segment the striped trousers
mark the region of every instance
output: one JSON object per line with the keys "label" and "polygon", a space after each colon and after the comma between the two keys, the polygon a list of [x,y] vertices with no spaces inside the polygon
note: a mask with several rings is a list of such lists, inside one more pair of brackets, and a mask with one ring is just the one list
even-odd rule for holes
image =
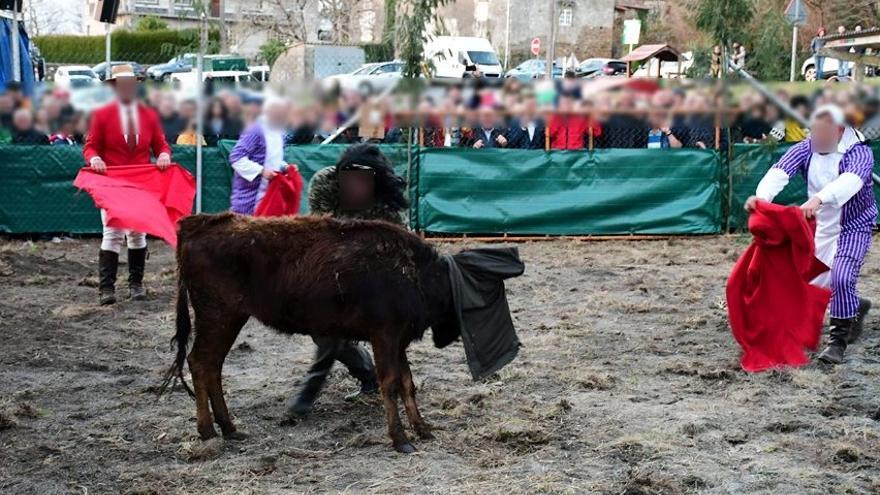
{"label": "striped trousers", "polygon": [[857,286],[859,274],[871,244],[871,232],[866,230],[861,232],[842,232],[838,240],[837,249],[831,268],[831,285],[832,295],[830,305],[830,314],[832,318],[846,319],[855,317],[858,313],[859,297]]}

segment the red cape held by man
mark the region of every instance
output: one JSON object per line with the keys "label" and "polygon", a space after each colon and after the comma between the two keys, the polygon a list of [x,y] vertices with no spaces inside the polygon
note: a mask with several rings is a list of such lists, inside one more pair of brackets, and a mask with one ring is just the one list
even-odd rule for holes
{"label": "red cape held by man", "polygon": [[74,186],[89,193],[97,207],[107,212],[107,225],[116,228],[148,233],[164,240],[174,248],[177,243],[177,220],[191,214],[196,191],[195,180],[191,174],[178,164],[173,164],[164,171],[160,170],[153,163],[140,165],[109,166],[104,174],[97,173],[88,167],[80,170],[74,182]]}
{"label": "red cape held by man", "polygon": [[742,348],[741,366],[745,371],[756,372],[784,366],[801,366],[810,362],[804,350],[816,350],[820,340],[823,321],[830,297],[830,290],[810,284],[814,278],[829,269],[815,257],[814,237],[815,225],[807,221],[798,207],[788,207],[759,201],[749,219],[749,229],[754,236],[753,241],[734,266],[727,285],[728,316],[733,336]]}

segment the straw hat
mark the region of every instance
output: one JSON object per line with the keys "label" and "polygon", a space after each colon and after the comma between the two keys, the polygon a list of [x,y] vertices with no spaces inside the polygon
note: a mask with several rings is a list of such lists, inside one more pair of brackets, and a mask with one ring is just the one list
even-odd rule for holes
{"label": "straw hat", "polygon": [[110,75],[107,79],[107,82],[111,82],[117,79],[125,77],[131,77],[136,78],[138,77],[134,70],[132,66],[128,64],[122,64],[120,65],[112,66]]}

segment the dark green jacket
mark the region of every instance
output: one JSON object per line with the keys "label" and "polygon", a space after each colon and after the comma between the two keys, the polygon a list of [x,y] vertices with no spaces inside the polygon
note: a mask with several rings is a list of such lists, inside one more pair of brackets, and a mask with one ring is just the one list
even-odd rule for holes
{"label": "dark green jacket", "polygon": [[382,220],[405,226],[404,213],[380,202],[381,198],[377,198],[377,202],[371,209],[357,212],[343,211],[339,209],[339,187],[336,166],[330,166],[320,170],[311,178],[308,195],[310,213],[317,215],[327,214],[339,218]]}

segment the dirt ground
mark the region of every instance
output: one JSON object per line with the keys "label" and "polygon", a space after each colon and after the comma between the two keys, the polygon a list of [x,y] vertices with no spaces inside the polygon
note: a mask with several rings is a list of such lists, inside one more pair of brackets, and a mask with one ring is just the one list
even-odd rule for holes
{"label": "dirt ground", "polygon": [[[870,316],[865,338],[851,349],[847,363],[835,369],[817,367],[750,375],[738,369],[738,351],[726,322],[724,287],[728,271],[748,240],[740,236],[640,242],[542,242],[520,245],[527,273],[507,286],[523,349],[518,358],[486,383],[472,383],[460,343],[439,351],[427,340],[413,344],[410,351],[423,414],[436,429],[437,440],[414,442],[419,451],[407,457],[390,449],[379,400],[344,402],[343,397],[356,383],[337,368],[312,417],[299,422],[285,421],[284,402],[303,375],[313,351],[309,338],[280,336],[251,321],[242,333],[224,368],[227,402],[245,440],[201,442],[196,436],[194,403],[180,388],[158,399],[155,392],[172,357],[174,275],[173,252],[158,246],[148,261],[150,301],[96,308],[95,239],[48,242],[0,241],[0,494],[88,494],[407,493],[786,494],[880,494],[880,312]],[[873,251],[863,272],[862,291],[880,303],[880,250]]]}

